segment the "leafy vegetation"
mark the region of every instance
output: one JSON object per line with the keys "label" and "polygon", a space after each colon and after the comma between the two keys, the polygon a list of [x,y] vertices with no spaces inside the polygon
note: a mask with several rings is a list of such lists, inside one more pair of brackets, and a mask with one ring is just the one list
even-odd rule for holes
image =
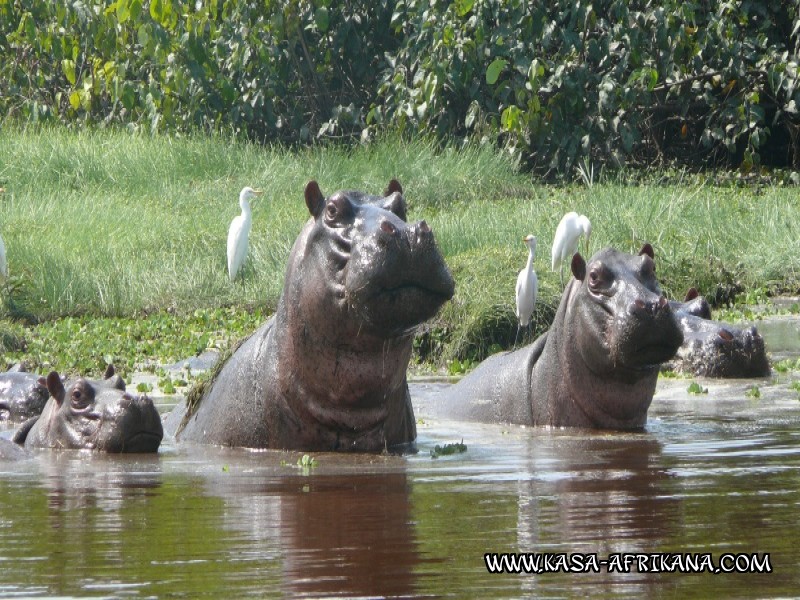
{"label": "leafy vegetation", "polygon": [[687,391],[688,393],[697,395],[702,394],[707,394],[709,389],[704,387],[697,382],[693,382],[688,386]]}
{"label": "leafy vegetation", "polygon": [[74,126],[116,124],[147,132],[234,131],[252,140],[306,143],[316,139],[368,139],[385,130],[497,142],[523,164],[540,172],[573,176],[580,165],[585,177],[602,167],[659,162],[678,158],[694,165],[723,159],[749,171],[763,161],[800,166],[800,79],[797,61],[800,32],[800,13],[795,3],[772,1],[707,2],[668,0],[658,3],[616,0],[585,3],[555,0],[530,4],[521,0],[355,0],[348,3],[238,0],[82,0],[66,3],[43,0],[0,1],[0,112],[20,121],[57,120]]}
{"label": "leafy vegetation", "polygon": [[436,445],[430,451],[431,458],[434,459],[444,456],[463,453],[467,451],[467,447],[462,441],[458,443],[449,443],[442,445]]}

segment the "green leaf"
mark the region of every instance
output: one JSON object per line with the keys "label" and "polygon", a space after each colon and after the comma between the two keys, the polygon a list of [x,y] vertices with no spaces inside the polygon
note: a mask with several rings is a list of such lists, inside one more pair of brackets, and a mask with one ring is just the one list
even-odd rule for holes
{"label": "green leaf", "polygon": [[688,393],[693,394],[708,394],[708,388],[703,388],[700,384],[696,382],[692,382],[687,389]]}
{"label": "green leaf", "polygon": [[63,59],[61,64],[62,68],[62,71],[71,85],[75,85],[76,81],[75,64],[74,60],[67,59]]}
{"label": "green leaf", "polygon": [[69,98],[69,102],[72,108],[76,110],[80,108],[81,102],[81,98],[78,92],[79,91],[75,91],[70,94]]}
{"label": "green leaf", "polygon": [[490,85],[494,85],[497,81],[502,71],[507,64],[506,60],[502,58],[497,58],[491,63],[487,69],[486,74],[486,82]]}
{"label": "green leaf", "polygon": [[326,7],[322,6],[316,10],[315,15],[315,21],[317,26],[320,31],[325,32],[329,29],[329,13]]}
{"label": "green leaf", "polygon": [[506,131],[513,131],[517,129],[520,122],[520,118],[523,112],[517,107],[512,105],[503,110],[501,117],[501,126]]}
{"label": "green leaf", "polygon": [[474,0],[456,0],[455,4],[456,12],[459,17],[463,17],[467,15],[472,9],[474,4]]}

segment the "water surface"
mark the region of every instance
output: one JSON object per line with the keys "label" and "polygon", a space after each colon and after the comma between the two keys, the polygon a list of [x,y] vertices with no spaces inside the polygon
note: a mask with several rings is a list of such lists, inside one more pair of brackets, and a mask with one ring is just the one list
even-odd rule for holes
{"label": "water surface", "polygon": [[[33,460],[0,464],[0,597],[217,597],[332,596],[355,597],[572,597],[578,595],[609,597],[794,597],[800,588],[800,518],[800,396],[790,385],[797,372],[776,378],[727,382],[701,380],[708,394],[688,394],[688,380],[660,380],[645,433],[616,433],[466,424],[429,418],[428,409],[442,383],[416,383],[411,386],[419,424],[418,454],[405,456],[315,454],[315,467],[298,468],[299,453],[176,446],[167,440],[157,456],[107,456],[76,452],[39,452]],[[769,553],[772,574],[593,573],[489,574],[483,561],[486,552],[596,553],[601,560],[613,553],[711,553],[716,561],[723,553]],[[467,452],[433,459],[433,447],[463,440]],[[761,397],[747,393],[756,384]]]}

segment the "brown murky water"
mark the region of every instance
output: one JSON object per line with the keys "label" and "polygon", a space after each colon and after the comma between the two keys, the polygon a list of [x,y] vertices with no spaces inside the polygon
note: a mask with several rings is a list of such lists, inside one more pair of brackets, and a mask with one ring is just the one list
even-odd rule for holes
{"label": "brown murky water", "polygon": [[[428,419],[426,409],[441,384],[418,383],[411,386],[420,424],[416,456],[315,455],[315,467],[298,468],[300,454],[164,445],[157,456],[104,456],[70,452],[42,452],[30,461],[0,464],[0,596],[117,597],[328,597],[525,597],[655,597],[796,597],[800,590],[800,394],[789,386],[800,374],[795,372],[772,379],[728,382],[702,381],[708,394],[688,394],[688,380],[661,380],[645,433],[599,433],[475,425]],[[626,572],[489,574],[484,553],[517,553],[596,554],[598,562],[620,553],[707,553],[717,567],[725,554],[768,556],[772,573],[720,573],[640,572],[632,562]],[[467,452],[433,459],[431,448],[463,439]],[[755,383],[761,398],[746,395]],[[652,558],[642,566],[659,566]]]}

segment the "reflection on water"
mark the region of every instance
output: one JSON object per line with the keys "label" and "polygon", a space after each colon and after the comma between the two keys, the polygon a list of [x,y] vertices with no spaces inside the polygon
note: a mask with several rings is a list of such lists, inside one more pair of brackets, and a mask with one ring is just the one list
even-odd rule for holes
{"label": "reflection on water", "polygon": [[[794,549],[800,532],[800,400],[788,383],[762,384],[760,400],[744,395],[753,382],[706,382],[709,394],[689,395],[686,380],[661,381],[646,433],[559,431],[458,423],[428,419],[426,409],[436,396],[437,383],[412,386],[419,422],[419,453],[411,457],[317,454],[315,468],[299,468],[298,454],[165,445],[157,456],[106,456],[69,452],[42,452],[29,461],[0,463],[0,596],[129,597],[201,596],[496,597],[596,595],[642,597],[669,594],[677,596],[794,596],[800,579],[800,559]],[[484,552],[596,552],[601,559],[616,552],[770,553],[773,574],[589,573],[585,574],[489,575],[484,564]],[[463,454],[431,459],[432,446],[463,439],[469,450]]]}

